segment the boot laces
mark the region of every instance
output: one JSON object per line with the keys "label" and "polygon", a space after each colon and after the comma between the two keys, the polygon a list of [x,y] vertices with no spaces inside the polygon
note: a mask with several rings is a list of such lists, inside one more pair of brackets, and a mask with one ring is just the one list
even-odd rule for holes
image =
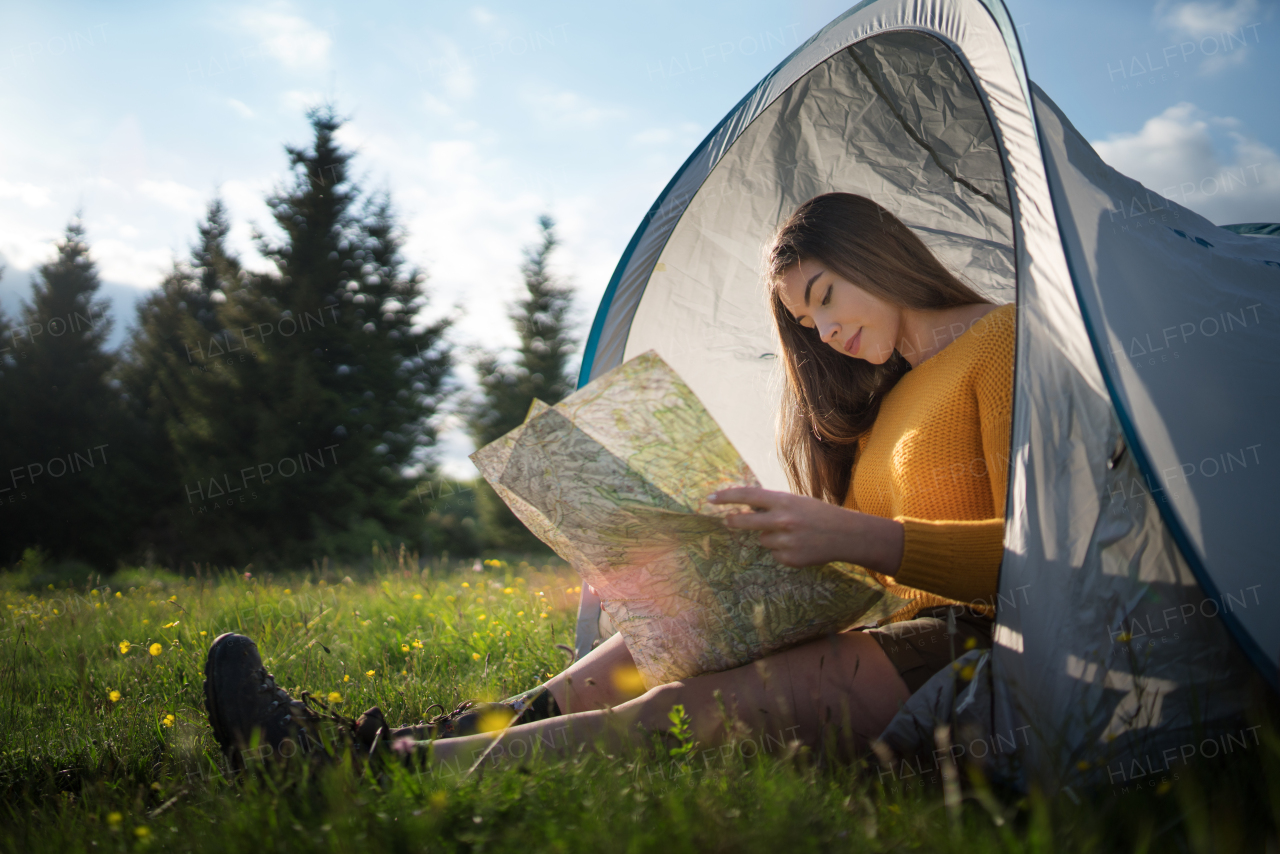
{"label": "boot laces", "polygon": [[260,670],[260,676],[263,680],[258,689],[259,693],[273,693],[278,703],[289,703],[292,699],[284,690],[277,685],[272,674],[264,670]]}
{"label": "boot laces", "polygon": [[438,726],[444,723],[452,722],[469,711],[476,705],[476,701],[472,700],[466,700],[458,705],[452,712],[444,712],[445,707],[441,704],[437,703],[428,708],[428,712],[433,708],[437,708],[441,709],[441,713],[427,720],[425,725],[432,726]]}

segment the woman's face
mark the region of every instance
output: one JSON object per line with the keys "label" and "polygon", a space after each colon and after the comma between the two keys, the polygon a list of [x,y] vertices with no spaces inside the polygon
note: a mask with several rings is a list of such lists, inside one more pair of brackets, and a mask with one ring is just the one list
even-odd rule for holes
{"label": "woman's face", "polygon": [[781,281],[779,293],[783,303],[801,325],[818,330],[822,341],[843,354],[881,365],[890,358],[898,341],[902,320],[901,308],[878,298],[827,269],[824,264],[814,261],[801,261],[787,270]]}

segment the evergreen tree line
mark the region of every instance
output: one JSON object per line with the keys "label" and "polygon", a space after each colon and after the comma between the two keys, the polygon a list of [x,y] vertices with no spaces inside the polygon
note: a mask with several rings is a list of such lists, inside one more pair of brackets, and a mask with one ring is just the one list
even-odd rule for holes
{"label": "evergreen tree line", "polygon": [[[291,177],[266,200],[282,236],[278,241],[255,231],[255,247],[275,268],[267,274],[246,270],[228,245],[229,215],[220,199],[210,201],[189,258],[180,261],[138,305],[137,324],[119,354],[105,347],[112,323],[81,223],[70,222],[52,260],[40,267],[17,317],[0,316],[0,565],[13,565],[25,552],[110,570],[120,563],[303,566],[323,556],[350,560],[369,554],[374,542],[405,544],[426,553],[478,554],[487,550],[526,551],[543,548],[481,480],[459,483],[440,477],[433,451],[440,416],[451,408],[461,413],[478,447],[519,425],[534,397],[554,404],[572,389],[571,290],[551,276],[547,263],[557,243],[551,218],[540,217],[541,242],[524,252],[525,295],[508,313],[520,340],[514,360],[481,348],[461,356],[450,340],[450,318],[424,324],[417,317],[428,299],[427,274],[407,264],[400,251],[405,239],[386,193],[366,193],[351,176],[352,155],[333,138],[343,122],[326,106],[308,112],[314,139],[310,148],[286,147]],[[480,391],[459,401],[454,371],[462,360],[472,362]]]}

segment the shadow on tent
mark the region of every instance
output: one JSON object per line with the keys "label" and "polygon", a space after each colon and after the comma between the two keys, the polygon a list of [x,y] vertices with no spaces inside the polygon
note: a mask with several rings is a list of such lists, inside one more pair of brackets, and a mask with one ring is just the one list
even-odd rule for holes
{"label": "shadow on tent", "polygon": [[[951,723],[952,749],[1016,786],[1130,785],[1190,758],[1252,748],[1258,737],[1242,720],[1251,679],[1277,684],[1280,621],[1265,617],[1276,591],[1267,581],[1279,550],[1271,486],[1280,431],[1279,241],[1268,223],[1222,229],[1109,168],[1026,73],[1012,23],[1000,0],[866,0],[818,32],[749,92],[692,154],[644,217],[608,285],[584,354],[581,385],[645,350],[655,349],[692,387],[766,486],[787,488],[772,446],[774,341],[758,275],[761,248],[781,220],[807,198],[837,189],[871,197],[897,215],[948,265],[996,303],[1018,302],[1017,356],[1007,518],[994,649],[966,654],[973,670],[945,670],[914,695],[882,736],[900,760],[933,755],[935,724]],[[611,630],[589,592],[579,606],[578,655]]]}

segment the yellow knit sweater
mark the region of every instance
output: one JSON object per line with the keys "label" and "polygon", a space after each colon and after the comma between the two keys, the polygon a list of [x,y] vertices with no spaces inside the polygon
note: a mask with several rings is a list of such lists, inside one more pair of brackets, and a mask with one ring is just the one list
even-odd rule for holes
{"label": "yellow knit sweater", "polygon": [[899,521],[904,525],[904,555],[895,576],[877,575],[892,592],[912,601],[888,619],[895,621],[912,618],[921,608],[961,601],[993,615],[1002,552],[1012,405],[1016,306],[1008,303],[987,313],[942,349],[904,375],[884,399],[873,428],[860,438],[850,487],[844,507]]}

